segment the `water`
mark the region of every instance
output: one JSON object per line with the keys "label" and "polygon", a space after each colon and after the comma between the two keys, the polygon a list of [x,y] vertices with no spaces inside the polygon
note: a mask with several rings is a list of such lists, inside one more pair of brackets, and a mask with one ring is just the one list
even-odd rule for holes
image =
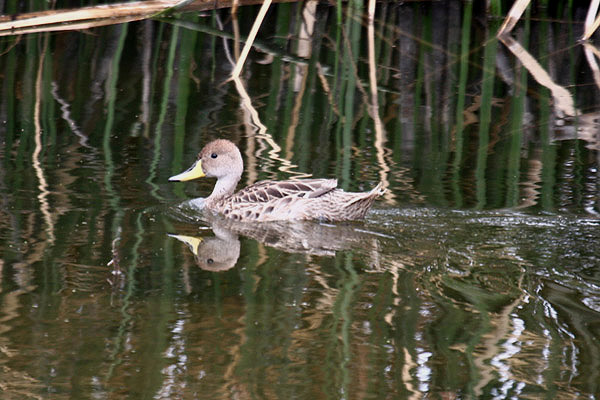
{"label": "water", "polygon": [[[147,21],[72,32],[1,38],[0,160],[0,388],[3,398],[422,398],[596,398],[600,392],[600,218],[597,119],[600,102],[586,48],[576,43],[582,27],[562,10],[536,10],[535,18],[520,22],[512,35],[568,95],[566,99],[538,83],[532,64],[524,66],[506,44],[493,38],[501,19],[460,2],[379,4],[372,41],[361,9],[344,8],[342,24],[336,25],[336,9],[321,5],[312,19],[310,6],[290,4],[273,5],[241,74],[252,108],[229,77],[236,49],[229,9],[203,15],[188,13],[168,22]],[[239,144],[246,164],[242,183],[307,176],[336,178],[345,190],[368,190],[382,180],[388,191],[363,221],[338,224],[302,223],[236,224],[199,213],[197,198],[208,195],[214,182],[169,183],[168,177],[188,167],[203,144],[220,136]],[[245,35],[256,15],[256,7],[240,7],[239,31]],[[369,69],[376,66],[376,103]],[[375,49],[376,63],[368,62],[370,44]]]}

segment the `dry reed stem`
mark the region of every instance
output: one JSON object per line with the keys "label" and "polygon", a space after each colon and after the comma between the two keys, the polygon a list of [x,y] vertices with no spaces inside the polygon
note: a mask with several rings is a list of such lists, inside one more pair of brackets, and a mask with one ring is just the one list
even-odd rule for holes
{"label": "dry reed stem", "polygon": [[139,16],[137,17],[128,17],[104,19],[103,20],[72,23],[61,25],[43,25],[38,27],[34,27],[15,30],[0,30],[0,36],[19,35],[48,32],[71,30],[82,30],[109,25],[112,25],[131,22],[147,18],[147,16]]}
{"label": "dry reed stem", "polygon": [[320,62],[316,62],[317,74],[318,77],[324,92],[326,93],[328,98],[329,104],[333,111],[336,116],[340,117],[340,112],[335,101],[334,102],[333,94],[330,87],[324,72],[323,67]]}
{"label": "dry reed stem", "polygon": [[54,223],[50,209],[48,198],[49,194],[47,181],[46,181],[40,159],[43,147],[42,140],[41,115],[42,81],[44,64],[46,52],[48,45],[49,38],[46,34],[43,41],[43,45],[37,69],[35,87],[34,117],[35,137],[34,135],[35,147],[32,156],[32,166],[35,171],[39,182],[38,187],[40,192],[37,196],[40,204],[40,210],[46,223],[46,231],[48,235],[48,241],[51,246],[55,240],[54,229]]}
{"label": "dry reed stem", "polygon": [[[296,94],[293,107],[291,113],[291,117],[286,138],[285,151],[285,158],[289,161],[293,159],[294,155],[293,149],[296,138],[296,130],[299,124],[303,100],[306,93],[308,78],[308,64],[296,64],[293,84],[293,90]],[[314,0],[309,0],[304,4],[298,36],[298,45],[296,51],[296,55],[301,58],[306,60],[310,59],[312,52],[312,41],[317,20],[316,13],[318,2]]]}
{"label": "dry reed stem", "polygon": [[502,35],[507,34],[512,30],[518,21],[529,4],[531,0],[517,0],[513,5],[510,10],[498,32],[497,37]]}
{"label": "dry reed stem", "polygon": [[252,27],[247,40],[240,56],[233,71],[232,70],[231,78],[238,78],[242,69],[246,59],[255,39],[259,29],[273,0],[265,0],[261,7]]}
{"label": "dry reed stem", "polygon": [[591,36],[598,28],[600,25],[600,16],[598,16],[595,20],[593,24],[590,28],[589,31],[586,32],[582,38],[582,40],[588,40]]}
{"label": "dry reed stem", "polygon": [[377,160],[379,167],[379,174],[380,180],[385,191],[384,197],[388,204],[393,203],[394,196],[390,190],[386,190],[390,187],[388,176],[390,169],[385,159],[385,150],[384,145],[387,140],[385,129],[379,114],[378,95],[378,88],[376,74],[375,39],[374,21],[375,11],[375,0],[369,0],[368,11],[368,56],[371,103],[368,107],[369,113],[374,122],[375,134],[374,146],[376,150]]}
{"label": "dry reed stem", "polygon": [[555,83],[546,70],[539,64],[536,59],[522,47],[521,44],[509,36],[498,37],[506,46],[519,60],[537,82],[546,87],[551,91],[554,101],[554,106],[556,110],[567,116],[574,116],[578,114],[572,97],[568,90],[561,86]]}
{"label": "dry reed stem", "polygon": [[593,73],[593,77],[595,82],[600,90],[600,68],[596,60],[596,57],[600,57],[600,53],[596,47],[588,43],[583,44],[584,49],[584,53],[589,66]]}
{"label": "dry reed stem", "polygon": [[588,12],[586,16],[584,27],[584,33],[581,40],[588,40],[595,31],[600,23],[600,16],[597,16],[598,9],[600,5],[600,0],[592,0],[589,7]]}
{"label": "dry reed stem", "polygon": [[[156,17],[172,10],[193,11],[200,11],[231,7],[234,1],[242,5],[249,5],[262,4],[263,0],[195,0],[192,4],[187,0],[149,0],[147,1],[137,1],[126,3],[118,3],[107,5],[101,5],[63,10],[49,10],[13,15],[0,15],[0,36],[56,31],[79,30],[108,25],[119,24]],[[295,0],[274,0],[278,2],[289,2]]]}
{"label": "dry reed stem", "polygon": [[0,23],[0,31],[11,31],[19,29],[37,27],[44,25],[62,24],[71,22],[130,17],[135,15],[144,16],[155,14],[178,3],[176,0],[153,0],[149,1],[143,1],[86,7],[74,10],[55,10],[18,15],[14,20],[10,19]]}

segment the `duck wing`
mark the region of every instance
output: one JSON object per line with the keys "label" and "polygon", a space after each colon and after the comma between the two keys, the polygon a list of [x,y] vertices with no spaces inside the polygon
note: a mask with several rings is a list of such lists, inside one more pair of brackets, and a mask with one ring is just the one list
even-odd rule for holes
{"label": "duck wing", "polygon": [[304,179],[302,180],[272,181],[262,181],[241,190],[231,197],[232,203],[259,203],[276,202],[281,199],[286,198],[294,199],[297,198],[317,198],[333,190],[337,187],[337,179]]}

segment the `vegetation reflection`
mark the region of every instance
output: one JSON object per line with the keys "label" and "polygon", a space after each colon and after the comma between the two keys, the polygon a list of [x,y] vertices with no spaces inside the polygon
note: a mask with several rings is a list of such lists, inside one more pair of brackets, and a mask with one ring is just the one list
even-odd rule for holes
{"label": "vegetation reflection", "polygon": [[[3,392],[8,396],[184,398],[198,396],[251,398],[484,397],[589,397],[598,392],[599,240],[598,50],[594,44],[576,42],[591,26],[573,18],[588,9],[577,4],[550,4],[522,12],[508,25],[501,25],[507,2],[490,1],[487,9],[478,2],[350,2],[333,6],[313,2],[272,4],[256,26],[261,6],[217,10],[228,3],[190,4],[167,15],[152,1],[127,24],[97,16],[102,28],[77,19],[76,25],[22,26],[38,33],[6,29],[0,43],[0,202],[0,320]],[[382,181],[388,192],[363,221],[340,224],[299,223],[241,224],[198,212],[194,199],[209,192],[213,181],[184,186],[167,182],[195,159],[197,150],[214,138],[228,138],[240,146],[246,167],[243,186],[265,179],[337,178],[344,189],[363,192]],[[35,1],[30,5],[5,2],[3,24],[26,21],[27,12],[45,9],[49,3]],[[246,42],[248,58],[240,63]]]}

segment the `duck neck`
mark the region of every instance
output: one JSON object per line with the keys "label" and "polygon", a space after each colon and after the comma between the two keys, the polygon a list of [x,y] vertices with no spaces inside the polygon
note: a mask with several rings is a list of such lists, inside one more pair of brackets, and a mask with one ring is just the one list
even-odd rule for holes
{"label": "duck neck", "polygon": [[206,206],[210,208],[220,201],[232,195],[240,179],[240,177],[225,176],[218,179],[210,196],[206,200]]}

